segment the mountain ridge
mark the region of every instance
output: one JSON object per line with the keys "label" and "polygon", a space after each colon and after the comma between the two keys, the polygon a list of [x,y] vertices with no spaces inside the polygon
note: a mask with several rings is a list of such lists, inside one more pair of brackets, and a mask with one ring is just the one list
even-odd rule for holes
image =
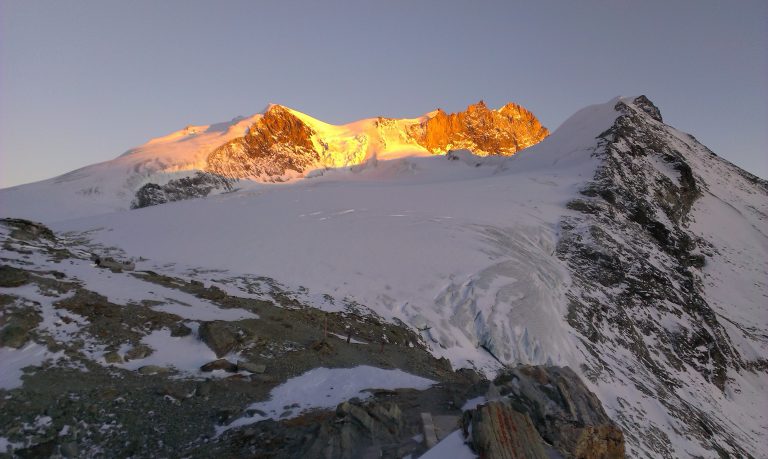
{"label": "mountain ridge", "polygon": [[[50,202],[48,212],[73,217],[158,204],[179,199],[202,197],[232,190],[234,181],[279,182],[301,178],[314,171],[357,166],[370,160],[391,159],[407,156],[425,156],[445,154],[453,148],[468,149],[479,155],[497,154],[510,155],[545,138],[549,133],[527,109],[512,103],[491,111],[483,102],[469,106],[466,111],[448,115],[439,109],[416,118],[368,118],[341,125],[332,125],[279,104],[269,104],[262,113],[209,125],[191,125],[167,135],[151,139],[143,145],[131,149],[112,160],[90,165],[50,179],[0,190],[0,203],[7,196],[47,195]],[[21,207],[12,209],[16,215],[36,218]],[[13,206],[18,201],[9,198],[7,205]],[[444,119],[452,120],[448,125],[439,121]]]}
{"label": "mountain ridge", "polygon": [[342,125],[331,125],[279,104],[270,104],[259,119],[252,124],[245,135],[219,147],[208,156],[206,171],[230,178],[250,178],[265,179],[292,174],[301,174],[313,168],[354,166],[372,158],[383,159],[394,157],[401,153],[443,154],[452,149],[466,149],[479,156],[496,155],[509,156],[544,139],[550,133],[539,122],[531,112],[516,104],[510,103],[492,111],[481,101],[467,107],[466,111],[448,114],[439,109],[414,119],[380,117],[364,119]]}
{"label": "mountain ridge", "polygon": [[[137,210],[66,219],[46,209],[48,195],[23,197],[14,205],[49,221],[52,230],[93,250],[132,259],[138,270],[213,286],[236,297],[304,304],[310,309],[375,316],[417,335],[435,358],[491,376],[514,365],[554,365],[572,367],[623,432],[630,457],[676,457],[759,456],[767,448],[768,318],[763,301],[768,290],[768,183],[720,158],[689,135],[663,123],[661,112],[647,97],[619,97],[578,111],[543,141],[510,157],[481,157],[465,151],[439,156],[424,154],[369,161],[360,167],[327,170],[313,178],[282,184],[257,184],[228,193]],[[80,270],[53,264],[98,291],[153,308],[156,297],[91,281],[84,261]],[[297,130],[332,128],[301,122]],[[1,206],[2,216],[12,216],[13,207]],[[14,197],[0,194],[5,203]],[[344,139],[348,131],[334,132]]]}

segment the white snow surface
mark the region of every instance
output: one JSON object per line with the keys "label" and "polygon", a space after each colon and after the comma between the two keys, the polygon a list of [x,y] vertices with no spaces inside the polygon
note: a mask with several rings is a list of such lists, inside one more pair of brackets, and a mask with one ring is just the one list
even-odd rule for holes
{"label": "white snow surface", "polygon": [[218,429],[219,434],[233,428],[255,423],[265,419],[277,419],[294,417],[309,409],[332,408],[343,402],[353,398],[363,399],[368,397],[367,389],[382,389],[391,390],[405,388],[424,390],[436,383],[434,381],[395,369],[384,369],[368,366],[359,366],[352,368],[335,368],[331,369],[322,367],[315,368],[289,380],[273,389],[268,400],[250,405],[248,410],[259,410],[263,415],[257,413],[250,417],[243,417],[234,421],[227,426]]}
{"label": "white snow surface", "polygon": [[112,160],[84,167],[48,180],[13,187],[0,190],[0,206],[4,215],[39,220],[72,218],[127,209],[133,198],[135,191],[150,180],[154,183],[163,184],[172,179],[188,175],[204,168],[207,156],[212,150],[232,139],[244,135],[249,127],[262,114],[257,114],[246,118],[238,117],[229,122],[200,126],[190,126],[166,136],[153,139],[141,146],[132,149]]}
{"label": "white snow surface", "polygon": [[308,288],[309,292],[357,301],[388,319],[396,318],[421,329],[436,354],[451,359],[455,365],[494,369],[499,363],[480,346],[490,349],[497,358],[507,363],[566,364],[576,358],[564,319],[568,274],[554,255],[556,229],[566,203],[593,174],[597,163],[591,156],[597,135],[613,123],[615,102],[581,110],[544,142],[509,158],[478,158],[461,151],[454,161],[446,157],[408,157],[385,161],[375,160],[356,170],[330,171],[321,176],[285,184],[258,184],[236,192],[203,199],[65,221],[41,218],[58,231],[89,232],[89,237],[103,246],[118,247],[134,257],[144,257],[152,261],[156,270],[196,266],[236,275],[267,276],[289,286]]}
{"label": "white snow surface", "polygon": [[[163,329],[154,331],[142,338],[142,343],[152,348],[154,352],[147,357],[142,359],[133,360],[117,365],[126,369],[135,370],[143,366],[152,365],[163,367],[172,367],[186,374],[199,375],[205,375],[200,370],[201,366],[217,359],[216,354],[204,343],[196,338],[196,332],[184,337],[172,337],[169,330]],[[191,323],[189,328],[197,329],[198,324]]]}
{"label": "white snow surface", "polygon": [[461,430],[456,430],[444,438],[436,445],[425,453],[418,459],[474,459],[478,457],[469,447],[466,443]]}

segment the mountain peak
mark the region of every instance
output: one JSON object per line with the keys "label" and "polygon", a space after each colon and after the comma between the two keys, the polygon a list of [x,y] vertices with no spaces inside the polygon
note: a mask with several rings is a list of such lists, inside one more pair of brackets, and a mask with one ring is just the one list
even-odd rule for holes
{"label": "mountain peak", "polygon": [[466,149],[479,156],[496,155],[509,156],[544,139],[549,133],[529,111],[511,102],[498,110],[490,110],[481,99],[463,112],[448,114],[440,108],[417,119],[373,118],[338,126],[328,124],[278,104],[270,104],[264,112],[250,127],[247,135],[230,141],[211,152],[207,161],[207,171],[232,178],[253,178],[272,179],[286,175],[302,174],[314,168],[354,166],[372,157],[385,157],[389,154],[443,154],[452,149]]}
{"label": "mountain peak", "polygon": [[474,104],[471,104],[468,106],[466,111],[469,112],[477,111],[488,110],[487,106],[483,100],[481,100]]}
{"label": "mountain peak", "polygon": [[508,156],[539,142],[549,135],[548,131],[531,112],[516,104],[510,102],[497,110],[490,110],[482,100],[477,103],[468,106],[466,111],[448,114],[440,110],[433,116],[411,131],[417,142],[433,153],[443,153],[453,149],[467,149],[477,155],[484,156],[497,154]]}
{"label": "mountain peak", "polygon": [[634,105],[644,111],[654,119],[659,122],[663,122],[662,116],[658,107],[644,95],[640,95],[642,96],[637,97],[632,101]]}

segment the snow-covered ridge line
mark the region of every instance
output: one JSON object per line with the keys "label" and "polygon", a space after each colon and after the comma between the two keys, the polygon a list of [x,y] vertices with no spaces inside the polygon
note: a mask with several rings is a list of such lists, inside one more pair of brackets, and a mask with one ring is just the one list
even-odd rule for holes
{"label": "snow-covered ridge line", "polygon": [[[271,104],[262,113],[214,125],[190,126],[132,149],[113,160],[88,166],[49,180],[0,190],[0,212],[4,215],[48,222],[110,212],[231,191],[235,187],[254,187],[260,182],[281,182],[311,175],[313,171],[356,166],[371,160],[443,154],[453,149],[468,149],[479,155],[497,154],[510,155],[543,139],[548,133],[531,112],[514,103],[492,111],[481,102],[469,106],[465,112],[447,114],[440,110],[412,119],[370,118],[342,125],[331,125],[281,105]],[[234,185],[233,180],[246,180]]]}
{"label": "snow-covered ridge line", "polygon": [[617,117],[612,127],[599,136],[596,156],[601,161],[596,174],[568,206],[579,213],[563,218],[557,256],[569,265],[572,283],[568,292],[568,322],[578,336],[582,360],[580,368],[614,419],[623,427],[631,455],[673,456],[760,455],[768,443],[768,427],[759,419],[768,408],[766,371],[768,314],[761,304],[768,287],[768,237],[757,228],[765,225],[768,206],[768,184],[722,160],[691,137],[664,124],[659,110],[645,97],[616,100]]}

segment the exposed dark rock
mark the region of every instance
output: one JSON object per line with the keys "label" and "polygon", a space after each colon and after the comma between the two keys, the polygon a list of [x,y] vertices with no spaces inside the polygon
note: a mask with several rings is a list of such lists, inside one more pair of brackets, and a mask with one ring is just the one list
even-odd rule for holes
{"label": "exposed dark rock", "polygon": [[111,364],[122,363],[123,361],[122,356],[121,358],[120,354],[115,351],[111,351],[106,353],[105,352],[104,358],[107,363]]}
{"label": "exposed dark rock", "polygon": [[645,95],[641,95],[633,101],[636,106],[640,108],[648,114],[654,119],[659,122],[663,122],[663,120],[660,111]]}
{"label": "exposed dark rock", "polygon": [[142,186],[136,193],[135,198],[131,204],[131,208],[136,209],[180,200],[205,197],[215,190],[224,191],[231,191],[233,181],[224,177],[213,173],[196,171],[194,176],[173,179],[164,185],[160,185],[153,183],[148,183]]}
{"label": "exposed dark rock", "polygon": [[419,445],[406,436],[406,425],[398,404],[388,403],[351,401],[338,405],[335,415],[327,414],[308,415],[299,420],[287,421],[279,423],[271,420],[260,422],[257,429],[243,432],[256,456],[263,455],[278,458],[289,458],[293,457],[353,459],[367,457],[397,458],[419,449]]}
{"label": "exposed dark rock", "polygon": [[29,282],[29,275],[26,271],[5,265],[0,265],[0,287],[17,287],[25,284]]}
{"label": "exposed dark rock", "polygon": [[464,436],[469,439],[469,443],[474,451],[482,458],[495,459],[509,459],[520,458],[543,459],[548,458],[543,441],[534,427],[530,417],[511,408],[508,404],[498,401],[493,401],[467,412],[462,420]]}
{"label": "exposed dark rock", "polygon": [[200,339],[215,353],[217,357],[222,357],[234,349],[238,343],[238,336],[236,331],[230,323],[222,321],[215,321],[211,322],[205,322],[201,324],[198,330]]}
{"label": "exposed dark rock", "polygon": [[122,262],[118,261],[111,257],[99,257],[94,257],[94,262],[98,267],[111,270],[112,272],[133,271],[135,268],[135,264],[132,262]]}
{"label": "exposed dark rock", "polygon": [[170,327],[170,335],[173,337],[181,337],[188,336],[193,332],[189,327],[182,323],[176,323]]}
{"label": "exposed dark rock", "polygon": [[[569,265],[575,285],[569,296],[568,322],[581,335],[584,348],[589,352],[583,369],[592,379],[606,385],[620,378],[612,369],[623,368],[623,374],[630,374],[635,389],[659,400],[685,428],[686,434],[715,450],[727,449],[742,455],[742,448],[716,413],[707,414],[676,392],[687,383],[675,373],[693,371],[724,391],[730,370],[749,367],[728,337],[724,324],[703,293],[701,268],[707,263],[702,251],[707,243],[689,229],[692,207],[706,191],[707,183],[692,167],[693,154],[708,160],[715,155],[692,140],[684,139],[664,125],[658,109],[644,96],[629,102],[619,102],[615,108],[620,114],[611,128],[600,135],[594,155],[602,161],[593,179],[582,190],[582,197],[571,202],[567,207],[580,213],[563,219],[556,254]],[[618,420],[631,445],[641,444],[661,456],[671,454],[665,445],[669,440],[661,429],[653,426],[640,429],[626,417]],[[609,429],[591,429],[582,440],[570,438],[567,444],[594,443],[596,434],[604,437],[601,444],[610,445],[613,432]],[[756,191],[767,192],[767,182],[756,179],[730,165],[722,164],[723,168],[758,185]],[[672,317],[686,325],[678,328],[666,326],[655,317]],[[633,358],[616,358],[618,348]]]}
{"label": "exposed dark rock", "polygon": [[215,370],[222,370],[233,373],[238,371],[238,365],[235,364],[225,359],[217,359],[217,360],[207,363],[201,366],[200,370],[204,372],[211,372]]}
{"label": "exposed dark rock", "polygon": [[153,353],[153,349],[146,345],[142,344],[138,344],[130,349],[125,353],[124,357],[125,361],[142,359],[147,357]]}
{"label": "exposed dark rock", "polygon": [[10,235],[12,238],[25,241],[32,241],[41,239],[45,239],[52,242],[56,240],[54,233],[47,227],[43,224],[22,219],[10,218],[2,218],[0,221],[13,229]]}
{"label": "exposed dark rock", "polygon": [[63,457],[68,458],[75,458],[79,456],[79,448],[76,442],[66,442],[60,445],[60,452]]}
{"label": "exposed dark rock", "polygon": [[5,309],[0,317],[0,347],[22,348],[33,336],[33,331],[38,324],[42,321],[41,315],[35,310],[28,307],[22,308],[11,308]]}
{"label": "exposed dark rock", "polygon": [[[511,407],[517,411],[529,415],[542,438],[566,457],[591,457],[620,458],[624,457],[624,442],[622,432],[613,423],[604,410],[598,398],[582,383],[580,379],[570,368],[562,367],[522,366],[507,371],[499,376],[495,382],[499,387],[500,393],[506,397]],[[604,452],[602,455],[584,456],[588,444]]]}
{"label": "exposed dark rock", "polygon": [[0,331],[0,347],[4,347],[21,348],[29,339],[29,333],[30,329],[18,322],[11,322],[4,326]]}

